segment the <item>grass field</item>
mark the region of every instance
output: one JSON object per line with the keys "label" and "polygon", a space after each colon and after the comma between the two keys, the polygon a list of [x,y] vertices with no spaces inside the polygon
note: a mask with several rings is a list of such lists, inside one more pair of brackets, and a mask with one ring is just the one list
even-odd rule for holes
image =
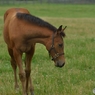
{"label": "grass field", "polygon": [[[92,91],[95,87],[95,5],[76,5],[48,4],[32,4],[26,5],[22,4],[24,5],[6,5],[0,6],[0,95],[21,95],[21,88],[17,94],[14,89],[14,81],[13,72],[10,63],[9,58],[10,58],[7,52],[6,44],[4,43],[3,38],[2,32],[3,30],[3,15],[5,11],[9,8],[14,7],[22,7],[26,8],[33,14],[49,22],[57,27],[62,24],[63,26],[67,26],[67,27],[66,31],[65,29],[66,37],[64,40],[65,44],[65,49],[66,65],[62,68],[61,69],[54,66],[54,64],[49,58],[48,53],[43,45],[39,44],[37,44],[36,49],[35,55],[34,55],[32,63],[32,72],[31,76],[33,80],[33,84],[35,89],[35,95],[93,95]],[[21,87],[21,84],[19,80],[20,86]]]}

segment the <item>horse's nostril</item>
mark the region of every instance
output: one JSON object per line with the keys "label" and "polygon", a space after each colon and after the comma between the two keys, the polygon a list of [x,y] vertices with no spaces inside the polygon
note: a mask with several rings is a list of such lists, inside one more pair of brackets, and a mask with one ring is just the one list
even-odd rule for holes
{"label": "horse's nostril", "polygon": [[64,63],[60,66],[62,67],[66,64]]}
{"label": "horse's nostril", "polygon": [[66,62],[62,63],[57,62],[56,66],[61,68],[62,67],[66,64],[64,63]]}

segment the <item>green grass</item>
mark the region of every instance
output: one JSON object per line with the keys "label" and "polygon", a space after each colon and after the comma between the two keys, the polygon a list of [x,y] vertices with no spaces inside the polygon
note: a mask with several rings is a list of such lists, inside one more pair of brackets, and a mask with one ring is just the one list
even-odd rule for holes
{"label": "green grass", "polygon": [[74,5],[59,4],[24,4],[26,5],[22,4],[24,5],[19,4],[17,5],[13,4],[11,5],[0,5],[0,10],[2,10],[0,13],[0,17],[6,10],[7,9],[13,7],[21,7],[26,8],[33,14],[37,16],[45,17],[49,16],[47,17],[63,17],[78,18],[87,17],[92,18],[90,17],[95,17],[95,5],[76,5],[72,4]]}
{"label": "green grass", "polygon": [[[59,27],[59,25],[63,24],[63,26],[67,25],[67,29],[65,30],[66,36],[64,40],[65,44],[65,49],[66,65],[62,68],[61,69],[54,66],[54,64],[50,59],[48,53],[43,45],[39,44],[37,44],[35,54],[32,61],[32,72],[31,76],[33,80],[33,84],[35,91],[35,95],[93,95],[92,91],[95,86],[95,16],[95,10],[94,5],[65,5],[47,4],[43,5],[37,4],[38,5],[34,4],[35,5],[8,5],[0,6],[1,11],[0,12],[0,95],[21,95],[21,84],[19,80],[20,87],[20,91],[16,94],[15,91],[13,87],[14,81],[13,72],[10,63],[9,54],[8,56],[6,45],[3,40],[3,34],[2,36],[3,26],[3,14],[8,8],[15,7],[23,7],[28,9],[32,13],[37,16],[38,16],[51,23],[57,27]],[[49,5],[49,10],[48,8]]]}

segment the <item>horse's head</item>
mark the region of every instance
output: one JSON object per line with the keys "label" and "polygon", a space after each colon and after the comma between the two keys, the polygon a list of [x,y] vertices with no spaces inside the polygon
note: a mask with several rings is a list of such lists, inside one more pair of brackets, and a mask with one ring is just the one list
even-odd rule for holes
{"label": "horse's head", "polygon": [[59,67],[63,67],[65,63],[64,50],[64,45],[63,38],[61,37],[65,37],[65,35],[64,31],[66,27],[63,29],[62,28],[62,24],[52,36],[52,39],[49,44],[49,49],[48,47],[49,55],[53,58],[51,59],[55,62],[55,66]]}

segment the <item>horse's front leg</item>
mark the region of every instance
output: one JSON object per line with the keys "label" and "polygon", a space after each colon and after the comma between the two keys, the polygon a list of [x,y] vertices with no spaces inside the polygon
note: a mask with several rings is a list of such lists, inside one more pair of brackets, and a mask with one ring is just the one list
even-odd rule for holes
{"label": "horse's front leg", "polygon": [[31,95],[34,95],[34,89],[32,85],[32,81],[30,76],[30,91]]}
{"label": "horse's front leg", "polygon": [[19,77],[22,84],[22,89],[23,95],[27,95],[26,90],[26,76],[25,72],[23,68],[22,59],[22,53],[14,48],[13,50],[13,54],[17,65],[19,69]]}
{"label": "horse's front leg", "polygon": [[34,52],[34,48],[35,48],[33,45],[30,51],[26,53],[25,63],[26,69],[25,67],[26,75],[26,92],[28,93],[29,82],[30,80],[30,91],[31,95],[34,95],[34,90],[32,84],[30,73],[31,73],[31,60],[33,56]]}

